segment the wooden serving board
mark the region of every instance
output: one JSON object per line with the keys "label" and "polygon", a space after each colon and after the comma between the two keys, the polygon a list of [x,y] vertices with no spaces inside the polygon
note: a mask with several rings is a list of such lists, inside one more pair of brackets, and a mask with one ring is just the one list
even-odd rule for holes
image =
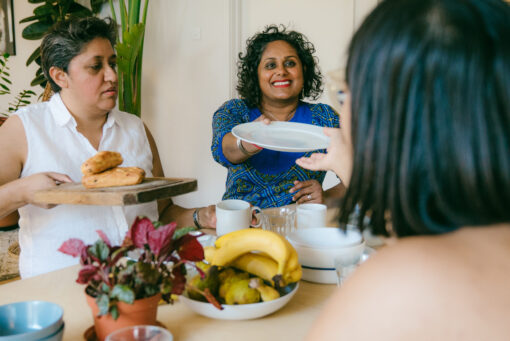
{"label": "wooden serving board", "polygon": [[38,203],[51,204],[76,204],[109,206],[120,205],[120,206],[137,204],[149,202],[191,192],[197,190],[197,183],[196,179],[182,178],[147,178],[141,183],[136,185],[87,189],[80,183],[70,183],[62,184],[52,189],[36,192],[34,198]]}

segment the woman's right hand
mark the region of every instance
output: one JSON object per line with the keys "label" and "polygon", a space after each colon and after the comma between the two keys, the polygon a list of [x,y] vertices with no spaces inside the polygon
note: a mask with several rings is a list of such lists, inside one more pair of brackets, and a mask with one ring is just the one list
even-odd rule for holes
{"label": "woman's right hand", "polygon": [[336,174],[347,187],[352,172],[353,156],[352,145],[349,138],[348,140],[344,135],[342,129],[338,128],[330,128],[324,127],[324,134],[330,137],[330,143],[327,149],[327,153],[314,153],[309,157],[302,157],[296,160],[296,164],[304,168],[316,171],[319,170],[330,170],[336,173]]}
{"label": "woman's right hand", "polygon": [[61,183],[67,183],[72,182],[71,178],[65,174],[53,172],[43,172],[34,174],[27,177],[16,180],[19,184],[23,198],[23,201],[27,204],[32,204],[44,208],[51,208],[57,205],[42,204],[35,202],[33,197],[35,192],[42,190],[49,189],[57,186]]}

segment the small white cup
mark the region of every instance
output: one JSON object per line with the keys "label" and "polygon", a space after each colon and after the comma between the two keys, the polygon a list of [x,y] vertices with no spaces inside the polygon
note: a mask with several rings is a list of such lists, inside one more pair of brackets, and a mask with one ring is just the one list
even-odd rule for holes
{"label": "small white cup", "polygon": [[327,206],[323,204],[311,203],[297,205],[296,213],[297,211],[297,228],[299,229],[313,227],[326,227],[326,220]]}
{"label": "small white cup", "polygon": [[216,232],[218,236],[220,236],[230,232],[248,228],[251,226],[256,227],[260,226],[261,222],[260,221],[255,225],[251,225],[252,219],[253,211],[261,211],[259,207],[255,206],[251,207],[250,203],[242,200],[233,199],[230,199],[219,202],[216,206],[216,216],[217,220],[216,225]]}

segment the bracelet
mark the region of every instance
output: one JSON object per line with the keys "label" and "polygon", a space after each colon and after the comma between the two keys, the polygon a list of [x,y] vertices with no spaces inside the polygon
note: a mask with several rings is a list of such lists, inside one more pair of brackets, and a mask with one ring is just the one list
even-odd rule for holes
{"label": "bracelet", "polygon": [[254,152],[250,152],[246,150],[242,144],[242,140],[238,138],[237,141],[237,146],[242,153],[246,156],[250,157],[260,152],[261,149]]}
{"label": "bracelet", "polygon": [[199,230],[203,228],[200,224],[199,221],[198,215],[200,208],[196,208],[194,212],[193,213],[193,218],[194,224]]}

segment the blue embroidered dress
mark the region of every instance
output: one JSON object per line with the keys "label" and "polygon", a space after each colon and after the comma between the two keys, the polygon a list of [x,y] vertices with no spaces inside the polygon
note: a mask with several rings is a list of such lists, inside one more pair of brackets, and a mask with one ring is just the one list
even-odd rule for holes
{"label": "blue embroidered dress", "polygon": [[[222,138],[237,125],[253,121],[262,114],[257,108],[249,108],[243,99],[234,99],[224,103],[215,113],[213,117],[213,136],[211,148],[214,160],[229,169],[226,184],[226,190],[222,199],[242,199],[262,208],[283,206],[292,203],[293,193],[289,193],[295,180],[303,181],[313,179],[322,184],[326,171],[312,171],[304,169],[295,164],[295,160],[302,156],[309,156],[313,152],[303,153],[293,153],[274,151],[264,149],[241,164],[233,164],[227,160],[222,151]],[[330,106],[323,104],[312,104],[301,101],[295,113],[290,121],[330,127],[339,127],[339,117]]]}

